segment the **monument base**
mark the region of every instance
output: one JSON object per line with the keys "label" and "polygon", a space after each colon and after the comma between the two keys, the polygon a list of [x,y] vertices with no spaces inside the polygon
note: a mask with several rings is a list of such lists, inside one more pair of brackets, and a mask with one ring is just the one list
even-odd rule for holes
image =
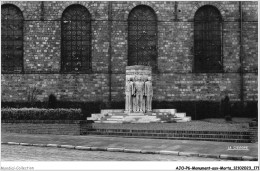
{"label": "monument base", "polygon": [[122,109],[104,109],[106,110],[101,110],[101,114],[92,114],[92,116],[87,118],[87,120],[91,120],[95,122],[96,123],[160,123],[181,122],[186,122],[191,121],[191,117],[186,117],[186,113],[178,113],[177,114],[176,109],[155,109],[150,112],[145,113],[139,112],[127,112]]}

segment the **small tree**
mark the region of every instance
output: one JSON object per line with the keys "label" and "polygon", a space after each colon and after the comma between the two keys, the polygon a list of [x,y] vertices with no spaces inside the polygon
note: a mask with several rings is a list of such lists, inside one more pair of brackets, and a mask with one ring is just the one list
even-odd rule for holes
{"label": "small tree", "polygon": [[36,86],[36,85],[31,86],[33,87],[28,87],[27,90],[27,101],[31,104],[29,105],[33,106],[37,100],[37,95],[41,92]]}

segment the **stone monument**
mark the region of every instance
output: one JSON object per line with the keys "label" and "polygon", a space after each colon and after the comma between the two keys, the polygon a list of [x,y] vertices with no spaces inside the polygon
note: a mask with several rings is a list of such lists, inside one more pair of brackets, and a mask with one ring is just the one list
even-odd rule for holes
{"label": "stone monument", "polygon": [[[152,107],[151,106],[152,98],[153,94],[152,81],[152,68],[148,66],[136,65],[132,66],[127,66],[126,69],[126,89],[125,93],[126,101],[125,112],[128,113],[136,112],[139,113],[143,113],[150,112]],[[131,93],[131,98],[130,96]]]}
{"label": "stone monument", "polygon": [[152,68],[148,66],[135,65],[133,66],[127,66],[126,69],[125,95],[125,109],[105,109],[101,110],[101,113],[97,114],[92,114],[92,117],[87,118],[88,120],[92,120],[96,123],[147,123],[162,122],[160,123],[169,122],[186,122],[191,120],[191,117],[186,117],[186,113],[176,113],[176,109],[152,109],[153,88],[152,81]]}

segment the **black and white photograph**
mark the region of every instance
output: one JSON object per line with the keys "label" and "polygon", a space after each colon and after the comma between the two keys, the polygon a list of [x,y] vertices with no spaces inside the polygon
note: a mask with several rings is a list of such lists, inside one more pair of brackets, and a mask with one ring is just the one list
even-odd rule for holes
{"label": "black and white photograph", "polygon": [[74,1],[1,1],[1,170],[156,170],[260,170],[258,160],[258,1]]}

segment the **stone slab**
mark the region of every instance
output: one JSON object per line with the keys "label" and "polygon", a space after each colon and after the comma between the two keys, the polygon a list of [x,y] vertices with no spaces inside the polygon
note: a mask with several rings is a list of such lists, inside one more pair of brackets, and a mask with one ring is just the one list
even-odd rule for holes
{"label": "stone slab", "polygon": [[104,120],[109,121],[122,121],[124,119],[120,118],[107,118]]}
{"label": "stone slab", "polygon": [[104,120],[106,121],[96,122],[95,120],[95,123],[122,123],[124,121],[112,121]]}
{"label": "stone slab", "polygon": [[112,115],[111,119],[112,118],[114,118],[121,119],[125,117],[126,116],[122,116]]}
{"label": "stone slab", "polygon": [[185,117],[186,117],[186,113],[175,113],[176,118],[177,117],[182,117],[180,118]]}
{"label": "stone slab", "polygon": [[176,120],[176,122],[180,123],[185,122],[189,122],[185,120]]}
{"label": "stone slab", "polygon": [[153,109],[152,112],[158,113],[162,113],[166,112],[171,114],[175,114],[177,112],[176,109]]}
{"label": "stone slab", "polygon": [[103,109],[102,111],[101,109],[101,114],[114,113],[123,113],[124,111],[124,109]]}
{"label": "stone slab", "polygon": [[137,112],[133,113],[128,113],[127,116],[142,116],[146,115],[142,112]]}
{"label": "stone slab", "polygon": [[89,117],[87,117],[87,120],[91,120],[95,121],[99,120],[99,118]]}

